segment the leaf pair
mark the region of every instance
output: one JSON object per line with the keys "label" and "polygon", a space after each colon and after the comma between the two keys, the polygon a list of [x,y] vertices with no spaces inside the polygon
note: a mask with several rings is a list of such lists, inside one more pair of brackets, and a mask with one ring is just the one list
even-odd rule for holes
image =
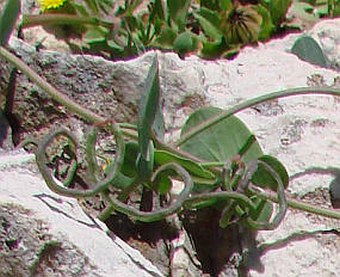
{"label": "leaf pair", "polygon": [[0,17],[0,46],[3,46],[7,44],[11,34],[15,26],[15,24],[19,16],[21,7],[21,1],[19,0],[8,0],[4,6],[3,10]]}
{"label": "leaf pair", "polygon": [[[282,190],[288,186],[288,175],[284,167],[278,160],[271,156],[264,154],[259,144],[247,127],[241,120],[234,116],[230,116],[211,126],[203,131],[187,140],[180,146],[181,150],[188,152],[194,156],[207,162],[223,165],[229,160],[236,156],[240,156],[242,163],[247,167],[254,163],[257,165],[249,177],[246,170],[239,176],[235,176],[239,183],[244,182],[244,192],[247,193],[247,188],[250,182],[259,187],[281,192],[281,197],[284,197]],[[221,113],[221,109],[210,107],[199,110],[190,115],[182,130],[181,136],[185,136],[192,128],[199,128],[199,125]],[[251,220],[269,222],[272,215],[273,207],[272,202],[250,195],[256,208],[251,210]],[[226,227],[234,215],[241,217],[245,211],[238,206],[235,201],[231,201],[223,209],[221,220],[221,227]],[[233,190],[232,185],[227,185],[226,188]],[[217,202],[210,199],[211,204]],[[235,191],[239,190],[236,186]]]}

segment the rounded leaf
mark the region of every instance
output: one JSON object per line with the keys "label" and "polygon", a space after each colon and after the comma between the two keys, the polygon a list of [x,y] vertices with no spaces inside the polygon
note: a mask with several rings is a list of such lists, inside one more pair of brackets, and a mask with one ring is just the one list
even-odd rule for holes
{"label": "rounded leaf", "polygon": [[[251,181],[256,185],[260,187],[270,188],[271,190],[276,191],[277,191],[277,182],[270,172],[260,163],[259,162],[257,170],[255,172],[252,176]],[[283,184],[285,188],[287,188],[289,183],[289,176],[285,168],[280,161],[273,157],[268,155],[263,156],[258,159],[269,165],[280,177]]]}
{"label": "rounded leaf", "polygon": [[327,63],[324,55],[322,50],[319,45],[312,37],[306,36],[302,36],[295,42],[292,48],[291,52],[301,59],[302,60],[308,62],[312,64],[318,65],[322,67],[327,67]]}
{"label": "rounded leaf", "polygon": [[[180,146],[181,149],[207,162],[224,162],[236,155],[242,153],[242,160],[245,162],[252,161],[264,155],[258,143],[246,125],[239,119],[235,116],[230,116],[193,137],[188,140]],[[188,132],[191,128],[196,127],[208,119],[217,115],[223,110],[213,107],[206,107],[201,109],[200,109],[191,114],[182,129],[181,136]]]}

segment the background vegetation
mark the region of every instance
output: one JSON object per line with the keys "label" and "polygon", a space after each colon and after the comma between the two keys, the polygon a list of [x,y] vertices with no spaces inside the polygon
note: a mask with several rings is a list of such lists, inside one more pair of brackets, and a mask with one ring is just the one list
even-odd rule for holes
{"label": "background vegetation", "polygon": [[340,0],[257,0],[241,1],[223,0],[219,1],[209,0],[196,1],[192,0],[152,0],[148,1],[136,0],[115,1],[111,0],[77,1],[73,0],[55,0],[57,4],[52,6],[43,5],[44,1],[40,0],[41,4],[41,15],[24,15],[22,27],[27,27],[36,24],[50,25],[55,24],[63,25],[70,34],[79,36],[82,40],[81,49],[90,53],[100,53],[112,59],[124,59],[139,55],[149,49],[158,49],[175,51],[182,57],[190,53],[194,53],[204,58],[211,59],[231,56],[239,51],[242,46],[266,40],[283,32],[304,29],[323,17],[335,17],[340,15]]}

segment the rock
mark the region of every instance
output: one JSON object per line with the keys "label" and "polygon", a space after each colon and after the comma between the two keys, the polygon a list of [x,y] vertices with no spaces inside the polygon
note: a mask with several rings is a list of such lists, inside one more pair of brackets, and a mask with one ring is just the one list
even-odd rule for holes
{"label": "rock", "polygon": [[[261,265],[256,265],[258,270],[250,270],[250,277],[271,276],[286,276],[290,277],[299,276],[337,276],[340,272],[340,267],[339,263],[340,253],[339,249],[340,245],[339,233],[331,227],[317,221],[313,222],[309,216],[300,212],[289,211],[284,221],[277,230],[273,231],[260,232],[257,238],[260,242],[258,248],[261,250],[257,253],[260,257]],[[334,221],[331,226],[340,226],[338,222]]]}
{"label": "rock", "polygon": [[[143,88],[148,69],[155,54],[146,55],[139,59],[126,63],[120,62],[114,63],[99,57],[65,54],[49,51],[36,51],[35,48],[19,40],[12,38],[10,44],[18,56],[34,70],[61,91],[82,105],[103,116],[118,121],[127,121],[132,122],[136,120],[137,103],[140,97],[139,93]],[[15,108],[14,115],[21,124],[17,129],[23,134],[31,133],[35,130],[46,129],[56,123],[68,125],[73,129],[75,122],[62,106],[50,100],[50,98],[35,85],[28,81],[24,74],[18,74],[16,84],[16,91],[14,101]],[[0,69],[1,76],[8,76],[10,68],[2,62]],[[0,88],[5,89],[9,79],[3,78]],[[2,104],[6,100],[2,99]]]}
{"label": "rock", "polygon": [[315,24],[313,28],[306,33],[311,36],[317,41],[322,49],[327,60],[331,67],[336,69],[340,72],[340,19],[338,18],[333,19],[323,20],[316,24]]}
{"label": "rock", "polygon": [[48,190],[38,173],[34,161],[34,155],[18,152],[4,152],[0,153],[0,259],[2,265],[0,269],[0,276],[91,276],[95,277],[130,276],[163,276],[158,270],[137,251],[128,246],[118,237],[110,238],[107,234],[107,228],[103,223],[85,214],[78,204],[76,200],[59,196]]}

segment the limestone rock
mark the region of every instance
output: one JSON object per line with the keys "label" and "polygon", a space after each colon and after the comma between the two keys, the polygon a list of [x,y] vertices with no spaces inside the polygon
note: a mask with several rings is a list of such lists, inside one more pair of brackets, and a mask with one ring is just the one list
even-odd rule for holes
{"label": "limestone rock", "polygon": [[137,251],[128,246],[118,237],[110,238],[107,234],[107,228],[103,223],[85,214],[78,204],[76,200],[59,196],[49,190],[37,173],[33,155],[25,153],[21,152],[1,152],[0,157],[0,251],[0,276],[24,277],[29,276],[86,276],[101,277],[124,276],[163,276],[158,270]]}
{"label": "limestone rock", "polygon": [[321,21],[315,25],[312,29],[308,31],[309,36],[310,35],[318,42],[322,49],[327,60],[332,68],[334,68],[340,71],[340,19],[338,18],[336,19],[330,19]]}

